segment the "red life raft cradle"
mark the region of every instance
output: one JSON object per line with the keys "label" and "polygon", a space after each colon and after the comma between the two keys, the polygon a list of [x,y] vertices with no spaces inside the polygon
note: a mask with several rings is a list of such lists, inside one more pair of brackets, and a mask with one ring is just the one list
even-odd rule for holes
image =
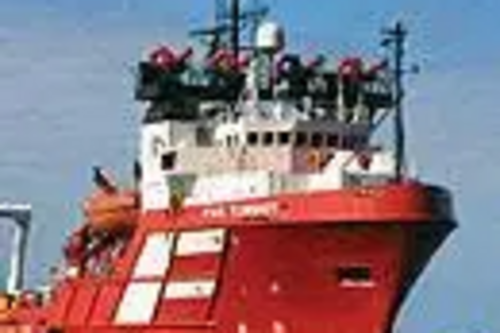
{"label": "red life raft cradle", "polygon": [[[122,191],[98,168],[95,173],[96,190],[83,204],[84,225],[69,238],[64,250],[65,259],[48,288],[40,292],[21,291],[0,297],[0,332],[69,333],[103,332],[204,333],[390,333],[400,306],[429,259],[455,226],[450,194],[444,189],[407,177],[402,122],[402,54],[405,32],[400,24],[390,31],[385,44],[394,52],[379,65],[368,66],[366,61],[352,56],[331,67],[326,56],[306,66],[300,56],[285,53],[284,32],[277,24],[257,20],[254,46],[240,47],[239,30],[241,21],[267,11],[252,11],[253,15],[240,15],[238,1],[232,1],[229,17],[220,17],[217,28],[197,32],[212,41],[204,63],[195,65],[190,49],[181,54],[161,46],[139,65],[136,99],[148,103],[142,129],[135,188]],[[381,121],[393,114],[396,121],[396,153],[374,142],[373,135]]]}

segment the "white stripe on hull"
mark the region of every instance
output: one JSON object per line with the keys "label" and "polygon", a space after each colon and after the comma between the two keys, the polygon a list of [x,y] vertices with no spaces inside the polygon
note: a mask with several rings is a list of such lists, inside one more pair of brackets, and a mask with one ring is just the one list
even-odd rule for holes
{"label": "white stripe on hull", "polygon": [[132,324],[147,324],[151,322],[153,318],[155,309],[158,302],[161,289],[161,282],[132,282],[127,287],[124,296],[120,303],[115,319],[115,323],[119,325]]}
{"label": "white stripe on hull", "polygon": [[202,280],[198,281],[180,282],[175,282],[167,283],[166,288],[164,294],[164,299],[171,300],[201,299],[210,298],[214,294],[216,287],[216,282],[209,280]]}
{"label": "white stripe on hull", "polygon": [[190,256],[206,254],[213,254],[222,253],[224,246],[224,241],[225,229],[208,229],[210,230],[194,231],[190,231],[181,233],[176,246],[176,256]]}
{"label": "white stripe on hull", "polygon": [[[114,320],[117,325],[149,324],[154,322],[155,309],[160,302],[193,300],[209,301],[215,293],[217,284],[216,279],[208,277],[195,266],[186,269],[185,276],[176,281],[165,281],[169,274],[181,268],[176,266],[175,257],[180,261],[198,260],[207,256],[219,261],[223,253],[226,229],[206,229],[195,231],[185,231],[178,234],[177,239],[175,233],[159,232],[151,233],[147,235],[132,273],[132,279],[129,283],[121,300]],[[145,278],[151,281],[133,281]]]}
{"label": "white stripe on hull", "polygon": [[162,232],[149,234],[144,245],[133,272],[133,278],[150,277],[163,277],[168,270],[170,265],[173,242],[173,235]]}

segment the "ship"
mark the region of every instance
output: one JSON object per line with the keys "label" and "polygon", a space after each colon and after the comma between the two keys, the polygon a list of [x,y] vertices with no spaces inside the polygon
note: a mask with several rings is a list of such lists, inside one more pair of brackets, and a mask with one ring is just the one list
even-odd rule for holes
{"label": "ship", "polygon": [[[399,309],[433,255],[456,226],[451,193],[443,187],[421,181],[410,173],[405,145],[404,106],[405,51],[407,31],[401,22],[382,32],[383,55],[376,60],[353,56],[333,60],[321,54],[308,57],[288,52],[286,30],[269,19],[268,7],[244,8],[237,0],[219,1],[214,27],[193,31],[192,36],[203,42],[204,48],[177,50],[164,44],[154,48],[138,61],[134,95],[143,106],[138,153],[130,189],[119,186],[104,168],[94,167],[95,191],[82,203],[83,223],[68,238],[62,252],[64,260],[51,273],[50,282],[38,291],[21,286],[25,241],[20,241],[14,260],[10,289],[0,297],[0,332],[67,333],[117,333],[124,332],[185,333],[392,333]],[[25,239],[29,210],[14,210],[3,217],[18,218],[21,229],[19,239]],[[383,124],[389,124],[390,138],[377,136]]]}

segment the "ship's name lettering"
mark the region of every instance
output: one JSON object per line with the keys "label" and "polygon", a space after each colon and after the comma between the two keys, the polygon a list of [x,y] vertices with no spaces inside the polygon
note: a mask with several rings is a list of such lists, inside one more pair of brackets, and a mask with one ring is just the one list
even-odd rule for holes
{"label": "ship's name lettering", "polygon": [[279,211],[279,206],[277,202],[264,202],[266,203],[246,204],[239,204],[224,206],[207,208],[202,211],[202,216],[206,218],[267,218],[272,217],[278,215]]}

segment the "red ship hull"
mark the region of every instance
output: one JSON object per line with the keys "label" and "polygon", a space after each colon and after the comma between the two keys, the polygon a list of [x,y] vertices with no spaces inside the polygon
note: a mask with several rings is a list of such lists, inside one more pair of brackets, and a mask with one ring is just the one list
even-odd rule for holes
{"label": "red ship hull", "polygon": [[[153,212],[145,214],[126,253],[115,263],[117,268],[108,278],[97,280],[91,277],[70,279],[59,284],[50,303],[36,312],[26,309],[13,314],[13,322],[29,323],[42,330],[52,328],[54,332],[149,332],[196,333],[200,332],[277,333],[390,333],[398,309],[410,287],[433,253],[454,227],[450,198],[444,190],[415,183],[395,185],[288,196],[199,208],[186,208],[175,213]],[[219,252],[172,257],[168,273],[156,278],[134,278],[133,273],[146,238],[153,233],[163,232],[175,235],[209,228],[225,229],[224,245]],[[120,304],[133,284],[158,285],[157,295],[151,298],[152,313],[149,322],[129,324],[117,321]],[[170,282],[202,281],[215,282],[213,291],[204,294],[179,297],[166,297]]]}

